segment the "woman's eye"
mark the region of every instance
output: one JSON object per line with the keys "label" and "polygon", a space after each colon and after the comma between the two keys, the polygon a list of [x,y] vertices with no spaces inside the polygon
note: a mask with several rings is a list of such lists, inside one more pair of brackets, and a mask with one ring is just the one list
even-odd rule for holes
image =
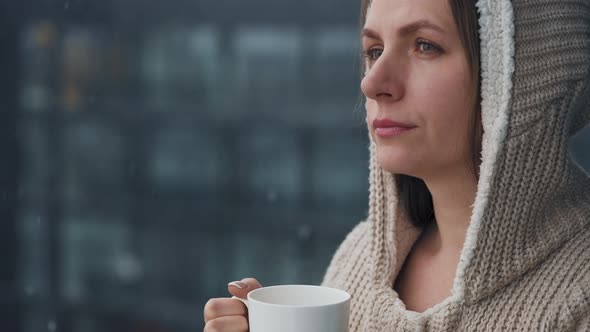
{"label": "woman's eye", "polygon": [[[442,52],[442,49],[433,43],[422,40],[417,40],[416,45],[418,48],[418,52],[425,54],[429,54],[438,53]],[[380,48],[373,48],[367,49],[362,51],[362,57],[367,60],[368,64],[374,63],[382,54],[384,50]]]}
{"label": "woman's eye", "polygon": [[435,53],[440,51],[440,48],[437,46],[429,42],[423,41],[419,41],[415,44],[417,44],[418,48],[421,53]]}
{"label": "woman's eye", "polygon": [[383,49],[375,48],[372,49],[364,50],[362,52],[363,57],[367,59],[367,60],[374,61],[378,59],[382,54],[383,53]]}

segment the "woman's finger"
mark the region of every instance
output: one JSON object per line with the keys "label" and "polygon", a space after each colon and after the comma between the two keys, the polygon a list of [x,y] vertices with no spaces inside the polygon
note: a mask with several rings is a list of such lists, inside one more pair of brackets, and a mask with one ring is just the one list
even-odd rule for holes
{"label": "woman's finger", "polygon": [[222,316],[209,321],[205,324],[204,332],[247,332],[249,327],[247,320],[244,316]]}
{"label": "woman's finger", "polygon": [[247,294],[251,291],[262,287],[260,283],[256,279],[252,278],[245,278],[240,281],[235,281],[228,284],[228,291],[233,295],[245,299],[247,298]]}
{"label": "woman's finger", "polygon": [[224,316],[208,321],[205,325],[204,332],[248,332],[248,320],[243,316]]}
{"label": "woman's finger", "polygon": [[236,316],[241,315],[245,317],[248,313],[244,304],[234,299],[226,298],[213,298],[208,301],[205,306],[204,311],[204,318],[206,323],[209,321],[219,317],[228,316]]}

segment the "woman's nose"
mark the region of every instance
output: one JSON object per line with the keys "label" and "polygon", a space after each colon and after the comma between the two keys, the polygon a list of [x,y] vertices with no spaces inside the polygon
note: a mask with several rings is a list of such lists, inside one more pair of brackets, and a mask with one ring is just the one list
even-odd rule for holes
{"label": "woman's nose", "polygon": [[404,93],[404,71],[401,63],[396,63],[394,59],[383,58],[387,55],[383,54],[371,67],[366,70],[366,73],[361,82],[361,89],[364,95],[368,98],[380,101],[393,101],[401,99]]}

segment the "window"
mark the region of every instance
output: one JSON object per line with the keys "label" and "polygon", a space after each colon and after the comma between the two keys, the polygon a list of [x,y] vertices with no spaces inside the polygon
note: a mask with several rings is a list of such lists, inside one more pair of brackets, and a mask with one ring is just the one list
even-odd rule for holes
{"label": "window", "polygon": [[201,311],[208,298],[226,296],[226,282],[254,275],[265,285],[288,283],[318,284],[339,242],[367,213],[368,143],[358,85],[357,2],[261,1],[125,1],[107,0],[6,4],[1,16],[12,23],[6,33],[11,36],[3,49],[4,85],[13,90],[3,117],[6,135],[3,176],[10,188],[3,193],[7,205],[2,240],[13,258],[3,271],[12,296],[1,305],[12,312],[6,330],[27,332],[40,331],[199,331],[203,326]]}

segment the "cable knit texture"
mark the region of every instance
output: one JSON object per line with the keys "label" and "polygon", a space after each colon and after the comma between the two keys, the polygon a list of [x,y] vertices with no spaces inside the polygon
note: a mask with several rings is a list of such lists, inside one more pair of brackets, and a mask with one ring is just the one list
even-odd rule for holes
{"label": "cable knit texture", "polygon": [[382,170],[377,163],[374,142],[370,143],[370,192],[368,217],[349,234],[336,252],[324,278],[323,285],[346,290],[352,294],[350,332],[371,331],[590,331],[590,180],[569,158],[567,153],[568,139],[590,121],[590,0],[479,0],[482,83],[482,122],[484,127],[481,172],[471,219],[450,297],[422,313],[407,310],[392,286],[406,257],[422,230],[413,227],[399,207],[393,175]]}

